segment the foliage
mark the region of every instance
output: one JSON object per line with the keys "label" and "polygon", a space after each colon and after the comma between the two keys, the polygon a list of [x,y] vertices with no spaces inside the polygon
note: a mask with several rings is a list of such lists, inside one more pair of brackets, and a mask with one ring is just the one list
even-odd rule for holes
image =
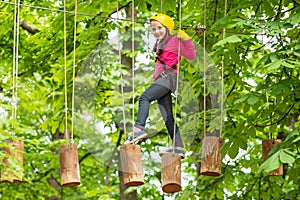
{"label": "foliage", "polygon": [[[147,127],[147,133],[155,136],[141,144],[145,174],[145,185],[138,187],[126,188],[125,195],[137,194],[137,199],[299,199],[300,146],[299,121],[300,91],[300,26],[300,2],[296,0],[253,0],[227,1],[226,17],[224,15],[225,1],[214,1],[206,0],[206,16],[204,16],[204,0],[184,0],[180,9],[179,1],[138,0],[134,1],[136,9],[134,28],[134,52],[132,46],[131,0],[109,1],[88,1],[78,0],[77,28],[76,41],[74,41],[74,18],[75,0],[67,1],[66,36],[66,67],[64,63],[64,26],[63,1],[41,1],[21,0],[20,19],[40,30],[31,34],[24,26],[20,27],[18,48],[18,75],[15,86],[13,77],[14,39],[14,8],[13,1],[0,2],[1,43],[0,58],[0,128],[1,150],[5,147],[5,140],[14,138],[23,140],[25,144],[23,172],[23,183],[9,184],[1,183],[0,199],[50,199],[55,197],[61,199],[122,199],[116,149],[121,145],[126,135],[132,128],[132,110],[137,111],[139,96],[151,82],[153,63],[152,43],[146,43],[150,36],[147,20],[152,14],[162,11],[174,17],[176,28],[183,28],[192,38],[197,50],[197,60],[191,62],[183,59],[180,65],[180,92],[176,116],[186,145],[187,156],[182,162],[182,191],[175,194],[164,194],[161,189],[160,160],[157,152],[168,143],[167,134],[156,104],[151,105]],[[71,129],[74,121],[74,142],[78,145],[79,151],[81,186],[67,188],[60,186],[59,162],[58,151],[60,144],[64,143],[63,134],[65,128]],[[210,134],[220,128],[220,121],[222,125],[222,172],[220,177],[210,177],[199,175],[200,154],[205,123]],[[262,163],[261,142],[271,137],[281,139],[281,143],[269,152],[268,159]],[[282,164],[284,168],[284,176],[272,177],[266,175]],[[13,118],[13,89],[17,89],[17,117]],[[205,24],[205,34],[196,34],[194,27]],[[76,105],[72,106],[73,83]],[[65,108],[65,88],[67,88],[67,112]],[[121,20],[115,20],[117,7]],[[204,96],[208,99],[205,110],[203,106]],[[0,160],[8,155],[0,151]],[[118,51],[118,40],[122,46],[122,52]],[[73,58],[76,53],[76,67],[74,68]],[[3,171],[5,167],[1,161],[0,167]],[[136,60],[132,66],[132,54]],[[74,69],[76,80],[72,80]],[[122,95],[121,85],[125,91]],[[208,81],[204,83],[204,75]],[[123,119],[123,109],[126,115]]]}

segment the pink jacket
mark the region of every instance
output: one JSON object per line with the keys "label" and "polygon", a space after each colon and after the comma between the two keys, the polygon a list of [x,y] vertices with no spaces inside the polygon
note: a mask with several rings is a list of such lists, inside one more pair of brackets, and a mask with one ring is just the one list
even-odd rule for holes
{"label": "pink jacket", "polygon": [[[164,47],[162,51],[160,50],[162,42],[163,43],[167,41],[170,36],[171,35],[167,35],[160,44],[157,44],[157,48],[155,50],[158,57],[166,64],[166,68],[170,68],[173,66],[178,64],[180,60],[180,58],[178,55],[178,49],[180,46],[180,53],[179,51],[180,56],[184,56],[187,60],[192,60],[196,58],[194,46],[191,39],[187,40],[183,40],[179,39],[175,36],[172,37],[167,43]],[[164,69],[160,61],[157,58],[156,62],[155,71],[153,77],[154,80],[160,73],[164,71]],[[178,73],[178,67],[177,66],[173,72]]]}

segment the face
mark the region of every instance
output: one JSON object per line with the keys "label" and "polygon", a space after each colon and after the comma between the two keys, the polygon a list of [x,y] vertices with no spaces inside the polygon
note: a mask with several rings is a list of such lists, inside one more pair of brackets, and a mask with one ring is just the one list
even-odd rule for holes
{"label": "face", "polygon": [[151,20],[150,25],[151,23],[151,31],[155,38],[159,40],[163,39],[167,33],[167,29],[159,22],[154,20]]}

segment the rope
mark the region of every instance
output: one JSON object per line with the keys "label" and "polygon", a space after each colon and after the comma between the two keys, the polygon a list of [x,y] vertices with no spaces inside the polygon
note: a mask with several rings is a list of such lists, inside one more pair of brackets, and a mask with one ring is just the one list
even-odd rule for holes
{"label": "rope", "polygon": [[[123,128],[125,137],[125,141],[127,137],[126,125],[126,122],[125,107],[124,89],[123,81],[122,64],[121,46],[120,41],[120,34],[119,25],[118,28],[117,38],[118,44],[118,52],[120,68],[119,69],[120,73],[121,89],[122,101],[123,117]],[[117,18],[119,18],[119,4],[118,0],[116,1],[117,7]]]}
{"label": "rope", "polygon": [[[269,139],[271,140],[275,139],[273,137],[273,133],[271,132],[269,132]],[[274,98],[274,110],[276,108],[277,100],[276,95]],[[271,118],[271,117],[270,116],[270,118]],[[270,120],[271,122],[271,119]],[[270,122],[270,124],[271,124],[271,123]]]}
{"label": "rope", "polygon": [[[177,119],[176,115],[178,104],[178,89],[179,83],[180,61],[180,40],[178,43],[178,69],[176,81],[175,98],[175,105],[174,120],[174,124],[173,141],[173,153],[175,150],[175,145],[177,129]],[[182,1],[180,0],[179,3],[179,29],[181,29],[182,15]]]}
{"label": "rope", "polygon": [[[16,119],[17,113],[17,108],[18,96],[17,92],[18,84],[17,86],[18,72],[18,58],[19,38],[19,31],[20,11],[20,0],[18,0],[18,2],[15,0],[14,13],[14,35],[13,54],[13,75],[12,77],[13,81],[12,85],[13,83],[12,90],[13,88],[12,95],[12,118],[15,119]],[[13,126],[13,129],[12,136],[15,136],[15,131]]]}
{"label": "rope", "polygon": [[[204,90],[203,94],[204,98],[203,103],[203,115],[204,113],[203,121],[204,119],[203,124],[204,122],[203,136],[206,137],[206,31],[204,31],[203,36],[203,57],[204,73],[203,77],[204,81]],[[206,0],[204,0],[204,7],[203,11],[204,15],[204,22],[203,24],[205,28],[206,26]]]}
{"label": "rope", "polygon": [[71,132],[71,142],[73,142],[74,132],[74,117],[75,93],[75,78],[76,60],[76,43],[77,25],[77,8],[78,4],[77,0],[75,0],[75,4],[74,27],[73,47],[73,73],[72,78],[73,82],[72,95],[72,109]]}
{"label": "rope", "polygon": [[131,21],[132,25],[132,128],[133,126],[132,136],[134,139],[134,120],[135,112],[134,114],[135,108],[135,90],[135,84],[134,80],[135,74],[134,72],[135,68],[134,66],[135,62],[135,57],[134,40],[134,30],[135,26],[134,22],[135,4],[134,0],[132,0],[132,8],[131,17],[132,17]]}
{"label": "rope", "polygon": [[[269,109],[269,95],[267,91],[266,92],[266,108]],[[264,57],[264,50],[265,52],[264,48],[265,44],[264,46],[264,37],[261,38],[262,42],[262,57]],[[264,77],[265,83],[267,83],[266,81],[267,77],[267,73],[265,68],[264,70]],[[269,139],[272,139],[272,135],[270,131],[269,132]],[[262,6],[261,4],[259,8],[260,10],[260,15],[262,12]]]}
{"label": "rope", "polygon": [[[15,110],[16,108],[15,103],[16,99],[15,94],[16,96],[15,87],[15,82],[16,60],[16,35],[17,29],[16,31],[17,21],[17,9],[16,5],[17,5],[15,2],[14,11],[14,35],[13,52],[13,64],[12,83],[12,118],[14,119],[16,118],[15,113],[16,115]],[[14,129],[12,135],[14,136],[15,134]],[[16,3],[16,0],[15,1]]]}
{"label": "rope", "polygon": [[[222,133],[223,123],[222,118],[223,120],[223,112],[224,96],[224,66],[225,68],[224,54],[222,57],[222,65],[221,69],[222,67],[221,78],[221,104],[220,113],[221,111],[220,116],[220,130],[219,137],[221,137]],[[225,0],[224,11],[224,17],[226,17],[227,11],[226,13],[227,7],[227,0]],[[223,31],[222,37],[224,40],[226,32],[226,28],[224,26]]]}
{"label": "rope", "polygon": [[[67,36],[66,25],[66,12],[64,12],[64,28],[63,32],[64,36],[64,82],[65,88],[64,86],[65,100],[65,131],[64,136],[66,141],[67,140],[69,139],[68,132],[68,125],[67,121],[68,117],[67,111],[68,113],[67,93],[67,60],[66,56],[67,46],[67,41],[66,34]],[[66,10],[66,0],[64,0],[64,10]]]}

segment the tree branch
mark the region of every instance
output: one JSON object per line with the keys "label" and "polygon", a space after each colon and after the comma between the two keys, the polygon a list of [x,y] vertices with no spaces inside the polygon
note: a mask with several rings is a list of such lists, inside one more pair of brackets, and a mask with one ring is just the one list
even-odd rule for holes
{"label": "tree branch", "polygon": [[20,20],[20,25],[23,29],[28,31],[28,32],[32,34],[36,34],[37,33],[41,31],[39,30],[35,27],[34,26],[29,24],[26,22],[22,20]]}
{"label": "tree branch", "polygon": [[272,123],[264,125],[259,125],[257,124],[253,126],[255,127],[262,127],[271,126],[279,123],[287,117],[290,112],[293,108],[295,104],[292,104],[292,105],[289,110],[285,113],[283,117],[276,121]]}

